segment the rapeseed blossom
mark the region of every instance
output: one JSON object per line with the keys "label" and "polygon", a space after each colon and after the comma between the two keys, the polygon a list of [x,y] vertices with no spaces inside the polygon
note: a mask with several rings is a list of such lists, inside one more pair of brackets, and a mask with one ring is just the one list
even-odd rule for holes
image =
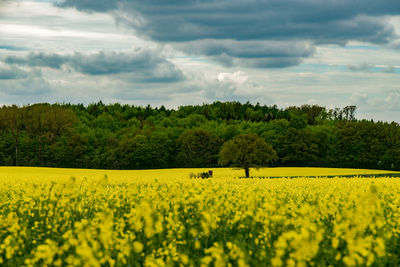
{"label": "rapeseed blossom", "polygon": [[[190,179],[180,170],[155,170],[129,172],[87,171],[87,176],[82,175],[79,169],[72,179],[58,169],[54,169],[55,176],[49,176],[50,171],[44,171],[43,179],[26,175],[6,176],[0,183],[0,265],[6,266],[250,266],[395,266],[400,264],[400,253],[396,246],[400,241],[400,178],[352,178],[236,179],[234,171],[227,169],[215,170],[213,179]],[[307,169],[311,175],[327,174],[330,169]],[[304,174],[305,170],[298,167],[298,173]],[[37,169],[32,169],[35,175],[41,175]],[[198,171],[185,169],[186,174]]]}

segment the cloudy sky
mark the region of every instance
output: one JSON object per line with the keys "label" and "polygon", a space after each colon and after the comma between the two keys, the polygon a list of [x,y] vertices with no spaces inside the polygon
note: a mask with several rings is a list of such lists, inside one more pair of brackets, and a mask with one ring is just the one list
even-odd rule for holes
{"label": "cloudy sky", "polygon": [[400,122],[400,0],[145,0],[0,0],[0,104],[24,104],[42,102],[92,103],[101,100],[106,103],[118,102],[131,104],[176,107],[182,105],[209,103],[217,100],[249,102],[283,107],[305,104],[319,104],[329,108],[358,105],[357,118]]}

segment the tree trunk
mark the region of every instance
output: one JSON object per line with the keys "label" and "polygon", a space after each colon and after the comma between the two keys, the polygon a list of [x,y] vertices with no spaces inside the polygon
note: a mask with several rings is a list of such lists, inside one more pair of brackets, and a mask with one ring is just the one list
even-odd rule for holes
{"label": "tree trunk", "polygon": [[245,167],[245,172],[246,178],[249,178],[249,167]]}

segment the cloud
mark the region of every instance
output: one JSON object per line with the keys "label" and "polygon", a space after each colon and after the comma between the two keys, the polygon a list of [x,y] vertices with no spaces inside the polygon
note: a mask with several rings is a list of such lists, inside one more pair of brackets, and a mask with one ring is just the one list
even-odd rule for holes
{"label": "cloud", "polygon": [[26,48],[16,46],[10,45],[0,45],[0,50],[18,51],[26,50]]}
{"label": "cloud", "polygon": [[392,89],[390,90],[386,90],[382,91],[378,94],[368,94],[364,92],[354,92],[351,97],[351,101],[359,107],[364,108],[364,106],[369,107],[369,109],[377,111],[383,111],[381,110],[400,112],[400,89]]}
{"label": "cloud", "polygon": [[265,89],[264,87],[253,81],[251,79],[245,72],[241,71],[237,71],[235,72],[222,72],[217,75],[216,80],[211,81],[212,87],[211,85],[212,90],[208,89],[205,89],[205,95],[208,99],[239,100],[244,101],[253,100],[258,98],[264,93]]}
{"label": "cloud", "polygon": [[348,65],[347,68],[352,71],[367,72],[371,72],[372,70],[375,66],[371,64],[363,63],[362,64],[356,65]]}
{"label": "cloud", "polygon": [[13,80],[0,80],[0,95],[8,96],[14,96],[23,97],[24,101],[20,101],[23,99],[18,99],[14,100],[14,103],[21,102],[29,103],[35,100],[29,97],[32,96],[48,96],[52,91],[50,86],[47,81],[40,77],[29,76],[23,79]]}
{"label": "cloud", "polygon": [[220,63],[225,66],[242,66],[262,68],[281,68],[299,64],[303,59],[308,57],[314,53],[315,51],[314,47],[308,42],[299,42],[291,43],[280,41],[247,41],[223,40],[206,39],[204,40],[193,41],[184,43],[174,43],[175,47],[189,54],[196,55],[204,55]]}
{"label": "cloud", "polygon": [[9,66],[5,64],[0,63],[0,95],[2,99],[11,96],[25,96],[40,95],[45,94],[50,92],[50,87],[46,80],[43,79],[41,71],[37,70],[30,71],[26,71],[17,67],[13,66]]}
{"label": "cloud", "polygon": [[98,1],[92,0],[64,0],[60,6],[74,7],[80,10],[88,10],[104,12],[116,11],[117,18],[132,26],[139,32],[155,40],[164,41],[187,41],[210,38],[217,39],[251,40],[270,39],[289,39],[338,40],[345,41],[354,39],[371,40],[383,42],[393,34],[392,30],[383,19],[376,19],[375,16],[395,15],[400,13],[400,3],[396,0],[386,0],[378,3],[373,0],[328,1],[314,0],[272,0],[268,1],[256,0],[179,0],[162,2],[155,0],[144,1],[136,0],[127,1],[123,0]]}
{"label": "cloud", "polygon": [[396,67],[389,65],[384,67],[381,69],[381,72],[388,73],[395,73],[396,71]]}
{"label": "cloud", "polygon": [[113,0],[96,0],[95,2],[91,0],[67,0],[69,1],[60,2],[56,2],[55,5],[61,7],[74,7],[78,9],[79,10],[89,12],[103,12],[111,10],[117,8],[117,1]]}
{"label": "cloud", "polygon": [[0,6],[4,5],[11,1],[12,0],[0,0]]}
{"label": "cloud", "polygon": [[150,0],[146,1],[136,0],[127,1],[123,0],[96,1],[92,0],[65,0],[57,6],[64,7],[74,7],[81,11],[107,12],[112,13],[117,21],[133,29],[135,33],[145,38],[164,43],[171,43],[177,48],[189,54],[202,54],[209,57],[226,66],[236,65],[260,68],[266,68],[287,67],[299,64],[304,58],[312,56],[315,44],[338,44],[343,45],[352,40],[381,44],[390,43],[395,37],[395,31],[393,26],[385,16],[400,14],[400,2],[396,0],[387,0],[378,2],[374,0],[327,1],[317,0],[205,0],[201,1],[193,0],[182,0],[166,1]]}
{"label": "cloud", "polygon": [[34,67],[47,67],[56,69],[60,69],[62,65],[64,65],[70,59],[67,57],[55,54],[35,53],[30,53],[28,56],[24,57],[10,56],[6,57],[5,62],[8,64],[20,65],[24,65]]}
{"label": "cloud", "polygon": [[45,67],[55,69],[60,69],[64,66],[72,69],[80,73],[88,75],[108,75],[129,73],[138,80],[149,82],[176,82],[184,79],[183,73],[170,62],[159,55],[156,51],[139,49],[129,53],[101,52],[88,55],[76,52],[72,55],[66,55],[39,53],[31,53],[26,56],[10,56],[6,57],[5,62],[9,64],[36,67]]}
{"label": "cloud", "polygon": [[354,72],[360,72],[375,73],[379,72],[384,73],[388,73],[388,74],[397,72],[396,71],[396,67],[391,65],[376,65],[365,63],[361,63],[363,64],[351,64],[347,65],[347,69]]}
{"label": "cloud", "polygon": [[14,80],[24,78],[28,76],[28,74],[27,72],[13,66],[12,67],[4,65],[0,65],[0,80]]}
{"label": "cloud", "polygon": [[376,93],[370,94],[363,92],[356,92],[352,94],[351,99],[353,105],[354,103],[357,107],[357,117],[361,119],[371,119],[390,122],[394,121],[395,122],[400,123],[399,117],[400,111],[400,89],[391,89],[385,90],[383,89]]}
{"label": "cloud", "polygon": [[385,101],[385,103],[388,107],[388,108],[392,110],[399,111],[400,113],[400,89],[396,89],[398,90],[392,90],[389,92],[388,93],[384,101]]}
{"label": "cloud", "polygon": [[350,102],[353,104],[357,104],[362,106],[364,105],[368,105],[368,94],[364,92],[357,91],[357,92],[352,93],[351,97],[350,98]]}

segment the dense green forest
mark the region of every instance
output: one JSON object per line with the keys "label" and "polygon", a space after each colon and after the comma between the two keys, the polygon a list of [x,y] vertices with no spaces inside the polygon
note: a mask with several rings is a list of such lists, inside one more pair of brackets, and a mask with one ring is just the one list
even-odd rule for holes
{"label": "dense green forest", "polygon": [[306,105],[281,109],[276,106],[266,106],[235,102],[218,102],[194,106],[183,106],[175,110],[163,107],[157,108],[116,104],[106,105],[100,102],[86,106],[82,104],[39,104],[23,106],[3,106],[0,110],[0,165],[119,169],[167,168],[172,167],[210,167],[217,166],[219,150],[225,142],[242,133],[256,133],[275,149],[279,159],[274,162],[274,166],[311,166],[373,168],[396,170],[400,170],[400,124],[355,119],[356,106],[348,106],[342,109],[327,110],[323,107]]}

